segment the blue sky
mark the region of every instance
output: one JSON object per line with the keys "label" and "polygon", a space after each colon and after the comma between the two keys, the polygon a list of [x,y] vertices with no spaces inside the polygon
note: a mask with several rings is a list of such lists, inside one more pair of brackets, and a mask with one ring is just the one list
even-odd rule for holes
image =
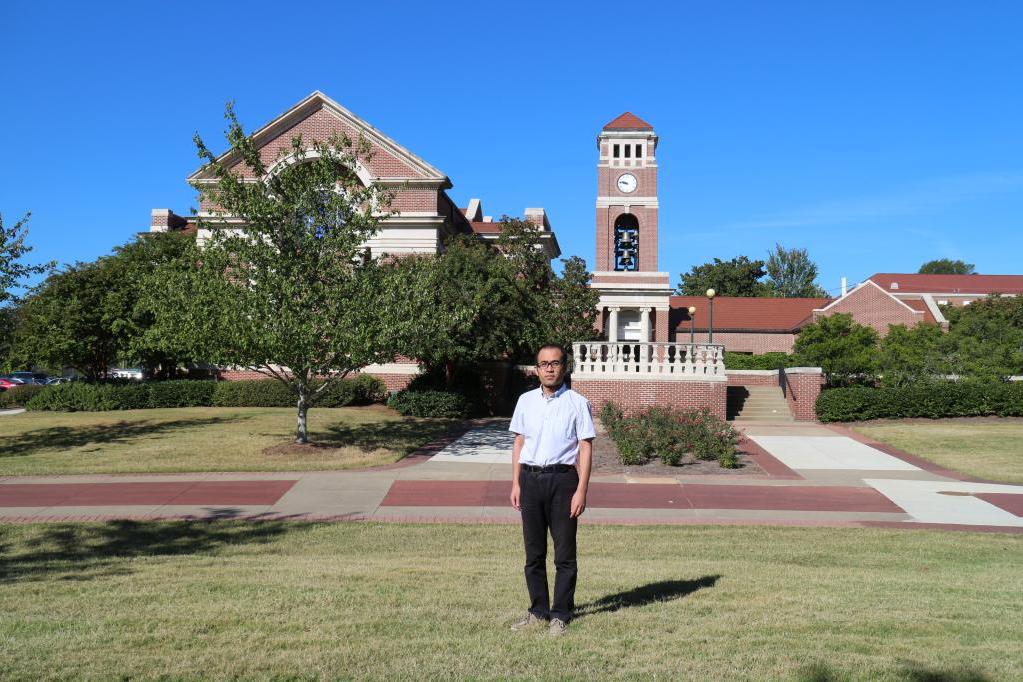
{"label": "blue sky", "polygon": [[1016,2],[847,2],[499,3],[87,3],[8,2],[0,10],[0,150],[0,209],[8,223],[30,209],[33,256],[65,262],[94,259],[146,228],[154,206],[185,212],[196,202],[184,179],[198,164],[190,137],[196,130],[216,149],[223,149],[223,103],[232,99],[245,126],[255,129],[318,88],[449,175],[458,205],[480,196],[489,215],[520,214],[526,206],[545,206],[564,251],[594,261],[595,137],[602,125],[627,109],[653,124],[660,136],[660,269],[677,274],[714,257],[763,257],[774,243],[808,249],[828,290],[835,292],[843,275],[853,283],[879,271],[914,271],[927,259],[943,257],[967,259],[982,273],[1023,273],[1023,4]]}

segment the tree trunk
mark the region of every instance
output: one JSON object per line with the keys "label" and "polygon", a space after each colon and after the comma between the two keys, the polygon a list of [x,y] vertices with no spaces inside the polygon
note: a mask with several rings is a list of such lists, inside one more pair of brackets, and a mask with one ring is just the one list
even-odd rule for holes
{"label": "tree trunk", "polygon": [[308,404],[306,392],[304,388],[299,391],[298,403],[296,443],[301,443],[303,444],[308,442],[307,421]]}

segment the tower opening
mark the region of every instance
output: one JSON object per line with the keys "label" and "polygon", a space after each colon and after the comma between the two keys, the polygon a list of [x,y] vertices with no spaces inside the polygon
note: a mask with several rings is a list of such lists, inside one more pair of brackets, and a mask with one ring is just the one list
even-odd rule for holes
{"label": "tower opening", "polygon": [[639,226],[638,220],[633,214],[625,213],[617,217],[614,226],[615,250],[615,271],[638,271],[638,248]]}

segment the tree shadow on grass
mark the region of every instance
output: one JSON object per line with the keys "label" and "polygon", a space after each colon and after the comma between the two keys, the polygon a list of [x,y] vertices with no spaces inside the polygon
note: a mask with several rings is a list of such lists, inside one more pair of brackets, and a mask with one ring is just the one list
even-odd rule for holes
{"label": "tree shadow on grass", "polygon": [[404,420],[351,425],[342,423],[330,425],[324,430],[318,430],[310,436],[317,446],[337,448],[346,447],[356,448],[364,452],[369,452],[380,449],[405,449],[410,450],[445,434],[462,422],[454,419],[436,419],[428,422]]}
{"label": "tree shadow on grass", "polygon": [[196,419],[182,419],[169,421],[145,420],[122,420],[110,423],[76,426],[56,426],[37,429],[10,436],[0,437],[0,458],[30,455],[42,450],[57,449],[68,449],[91,445],[122,444],[142,437],[251,418],[245,414],[231,417],[215,417]]}
{"label": "tree shadow on grass", "polygon": [[[966,668],[947,670],[932,669],[915,662],[902,663],[902,668],[894,672],[894,679],[903,680],[907,682],[989,682],[991,678],[979,672]],[[852,673],[836,671],[829,665],[818,663],[807,667],[800,671],[796,679],[800,682],[840,682],[855,677]],[[862,671],[857,671],[856,676],[862,675]]]}
{"label": "tree shadow on grass", "polygon": [[701,589],[713,587],[720,578],[720,575],[710,575],[691,580],[669,580],[650,583],[622,592],[605,596],[576,608],[575,619],[602,613],[612,613],[624,608],[639,607],[655,603],[671,601],[682,598]]}
{"label": "tree shadow on grass", "polygon": [[256,543],[268,543],[285,533],[300,532],[309,524],[296,525],[284,519],[261,521],[228,521],[239,514],[238,510],[222,509],[203,520],[155,521],[116,520],[100,524],[64,523],[42,526],[42,531],[24,540],[15,539],[21,534],[15,526],[0,527],[0,584],[25,580],[39,580],[54,576],[60,580],[89,580],[106,576],[131,574],[133,563],[130,559],[150,557],[214,554],[222,547]]}

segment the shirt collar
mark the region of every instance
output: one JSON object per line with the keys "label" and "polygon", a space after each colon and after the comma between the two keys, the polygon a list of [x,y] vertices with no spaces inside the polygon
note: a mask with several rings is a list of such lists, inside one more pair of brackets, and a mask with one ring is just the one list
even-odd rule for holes
{"label": "shirt collar", "polygon": [[568,389],[566,382],[563,382],[560,386],[555,392],[552,396],[548,397],[544,391],[542,385],[538,390],[540,391],[540,395],[543,400],[549,401],[559,397]]}

